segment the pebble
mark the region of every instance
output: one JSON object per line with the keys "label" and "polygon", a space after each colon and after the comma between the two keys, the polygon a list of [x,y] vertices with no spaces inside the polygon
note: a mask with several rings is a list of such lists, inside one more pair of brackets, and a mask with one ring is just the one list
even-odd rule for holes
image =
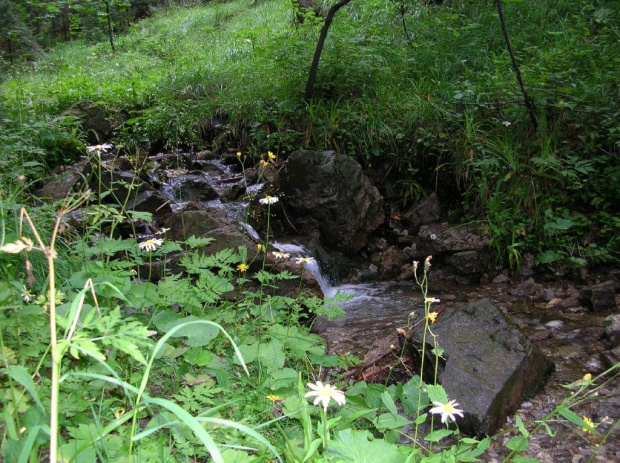
{"label": "pebble", "polygon": [[546,304],[546,308],[549,309],[553,308],[562,302],[562,299],[557,297],[552,299]]}
{"label": "pebble", "polygon": [[554,329],[560,328],[563,326],[563,322],[559,320],[553,320],[545,324],[546,327]]}

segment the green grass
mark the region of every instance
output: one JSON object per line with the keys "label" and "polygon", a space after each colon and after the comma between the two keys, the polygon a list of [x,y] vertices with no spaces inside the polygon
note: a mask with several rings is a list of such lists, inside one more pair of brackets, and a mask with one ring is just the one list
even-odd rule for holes
{"label": "green grass", "polygon": [[[516,210],[514,219],[502,218],[505,228],[518,227],[517,216],[528,216],[526,247],[538,254],[559,243],[545,243],[543,210],[567,203],[573,212],[583,212],[595,202],[609,215],[617,212],[616,188],[601,189],[588,179],[603,178],[617,186],[619,134],[615,123],[620,93],[617,77],[620,63],[615,24],[619,11],[607,4],[589,0],[572,1],[508,2],[505,6],[506,21],[525,82],[544,127],[541,133],[532,135],[493,5],[456,1],[453,8],[425,7],[412,3],[407,18],[408,40],[391,4],[377,1],[351,3],[335,17],[319,69],[316,100],[303,102],[302,95],[318,32],[313,26],[293,27],[293,14],[286,2],[236,0],[192,8],[175,8],[133,25],[129,33],[116,39],[117,53],[112,53],[107,42],[88,44],[78,41],[58,46],[41,59],[6,78],[0,87],[1,104],[11,126],[25,134],[23,126],[41,124],[53,130],[55,116],[77,100],[90,99],[102,104],[120,124],[115,139],[133,151],[149,143],[161,149],[240,149],[254,156],[271,149],[283,155],[298,148],[333,149],[357,157],[364,165],[391,165],[403,184],[417,184],[428,191],[436,188],[450,198],[465,194],[465,207],[475,220],[502,213],[514,192],[527,188],[525,202],[509,206]],[[574,155],[591,164],[595,170],[562,174],[561,169],[548,171],[542,179],[531,160],[550,157],[565,169]],[[480,163],[505,157],[509,151],[519,153],[519,161],[495,171],[479,171]],[[24,159],[42,158],[38,150],[60,145],[33,137]],[[203,131],[214,118],[226,127],[217,140]],[[592,185],[587,194],[563,194],[571,189],[568,180]],[[595,229],[617,229],[608,219],[589,216]],[[515,244],[495,233],[498,257]],[[522,182],[497,179],[526,172]],[[505,140],[505,121],[510,122],[509,140]],[[502,195],[501,201],[486,201],[491,195]],[[71,138],[71,129],[65,126],[61,133]],[[610,247],[606,257],[619,259]],[[4,146],[12,146],[7,133]],[[487,174],[482,184],[475,179]],[[504,144],[506,154],[496,148]],[[490,204],[501,204],[499,211]]]}
{"label": "green grass", "polygon": [[[296,148],[332,149],[352,155],[366,166],[390,169],[406,204],[437,187],[442,198],[458,198],[465,220],[481,221],[491,235],[497,258],[516,269],[527,252],[556,272],[618,260],[620,186],[618,112],[617,2],[573,1],[506,2],[506,17],[525,82],[538,108],[539,132],[531,132],[491,2],[454,1],[451,9],[412,5],[407,17],[408,39],[390,3],[379,1],[353,2],[335,18],[320,66],[315,100],[303,101],[302,94],[318,31],[308,26],[294,28],[288,2],[236,0],[162,11],[154,18],[134,24],[128,34],[117,38],[115,54],[106,41],[90,44],[78,40],[55,47],[42,58],[4,75],[0,88],[0,247],[33,234],[18,223],[20,207],[27,205],[44,243],[49,243],[59,204],[35,207],[32,193],[51,169],[85,155],[85,136],[75,124],[57,117],[65,108],[82,99],[95,100],[120,124],[113,140],[129,153],[147,148],[241,150],[249,156],[275,150],[281,159]],[[131,213],[122,205],[100,205],[94,197],[85,210],[101,219],[83,224],[82,238],[65,227],[54,248],[59,254],[53,265],[58,285],[58,345],[53,361],[50,352],[49,262],[39,250],[20,255],[0,254],[0,360],[4,409],[0,418],[4,461],[37,461],[49,454],[49,404],[59,404],[60,454],[86,461],[118,461],[132,454],[142,461],[184,461],[220,455],[226,461],[271,461],[277,453],[288,461],[322,462],[330,450],[344,458],[358,447],[368,454],[390,452],[396,462],[434,456],[416,441],[398,451],[403,422],[394,401],[421,418],[430,400],[448,400],[440,388],[430,387],[421,395],[417,376],[401,388],[351,383],[345,408],[330,408],[328,415],[306,403],[304,383],[319,371],[351,364],[352,359],[325,355],[323,342],[298,321],[309,312],[325,310],[322,301],[303,293],[294,298],[275,296],[267,284],[292,275],[236,271],[254,250],[232,249],[210,256],[207,240],[167,243],[151,255],[141,251],[135,238],[122,239],[114,233],[120,220]],[[593,397],[610,376],[574,382],[575,393],[546,417],[582,429],[585,422],[569,408]],[[187,272],[155,282],[137,279],[130,269],[145,269],[179,249],[192,254],[179,265]],[[506,445],[515,454],[544,423],[528,423]],[[446,452],[482,453],[490,441],[461,440]],[[20,293],[27,282],[27,261],[33,265],[32,301],[25,301]],[[204,134],[211,118],[222,122],[216,138]],[[180,326],[186,320],[201,325],[200,331]],[[58,399],[49,396],[55,386],[62,391]],[[105,167],[94,160],[93,176]],[[217,326],[234,335],[231,342]],[[420,289],[428,292],[426,274]],[[370,442],[366,430],[377,436]]]}

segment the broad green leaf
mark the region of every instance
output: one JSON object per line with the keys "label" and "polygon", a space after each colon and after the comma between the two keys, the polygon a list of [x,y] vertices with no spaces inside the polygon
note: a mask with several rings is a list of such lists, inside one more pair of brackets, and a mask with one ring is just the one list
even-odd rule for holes
{"label": "broad green leaf", "polygon": [[546,264],[554,262],[562,259],[565,257],[564,254],[556,252],[557,251],[551,250],[547,250],[542,254],[538,257],[537,262],[539,264]]}
{"label": "broad green leaf", "polygon": [[388,410],[388,411],[394,415],[398,415],[398,412],[395,405],[394,401],[390,395],[388,391],[384,391],[381,397],[382,401],[384,405]]}
{"label": "broad green leaf", "polygon": [[455,433],[455,431],[448,429],[440,429],[433,431],[424,437],[424,441],[425,440],[429,442],[438,442],[442,439],[446,437]]}
{"label": "broad green leaf", "polygon": [[373,420],[373,423],[378,430],[383,432],[388,429],[400,429],[404,426],[413,422],[399,415],[395,415],[391,413],[386,413],[379,416]]}
{"label": "broad green leaf", "polygon": [[197,237],[194,235],[190,236],[185,242],[190,248],[198,248],[203,247],[210,244],[211,243],[216,240],[214,238],[204,237]]}
{"label": "broad green leaf", "polygon": [[270,378],[267,379],[266,384],[271,390],[275,390],[280,389],[286,387],[293,386],[297,381],[298,375],[297,371],[291,368],[285,368],[273,372]]}
{"label": "broad green leaf", "polygon": [[14,365],[2,370],[6,375],[10,377],[17,382],[26,389],[34,401],[40,408],[42,411],[44,409],[43,405],[38,395],[35,384],[27,370],[24,366],[18,365]]}
{"label": "broad green leaf", "polygon": [[[218,335],[220,330],[215,326],[211,325],[193,324],[188,324],[174,333],[172,337],[187,337],[186,345],[189,347],[200,347],[205,346]],[[167,332],[178,326],[183,325],[189,322],[200,321],[207,321],[194,316],[189,316],[175,321],[163,327],[162,331]]]}
{"label": "broad green leaf", "polygon": [[563,417],[567,419],[572,423],[582,428],[586,428],[590,431],[596,433],[596,429],[586,423],[581,417],[576,414],[571,410],[567,408],[560,408],[559,412]]}
{"label": "broad green leaf", "polygon": [[129,210],[125,212],[127,213],[127,215],[133,220],[142,220],[146,222],[152,222],[153,217],[152,213],[144,211],[141,211]]}
{"label": "broad green leaf", "polygon": [[525,456],[524,456],[517,455],[513,457],[512,462],[515,463],[542,463],[538,459]]}
{"label": "broad green leaf", "polygon": [[427,393],[423,392],[420,387],[420,376],[415,376],[402,386],[402,390],[399,390],[399,398],[403,406],[405,413],[408,414],[415,415],[419,413],[418,406],[418,402],[421,409],[425,407],[429,404],[429,399]]}
{"label": "broad green leaf", "polygon": [[517,436],[512,438],[506,443],[506,447],[514,451],[518,452],[526,450],[529,446],[529,439],[522,436]]}
{"label": "broad green leaf", "polygon": [[518,429],[523,437],[527,437],[530,435],[529,434],[520,416],[516,414],[516,425]]}
{"label": "broad green leaf", "polygon": [[426,387],[428,396],[431,402],[439,402],[445,404],[449,402],[449,400],[444,388],[440,385],[427,385]]}
{"label": "broad green leaf", "polygon": [[360,431],[349,429],[345,429],[339,433],[335,439],[330,443],[329,451],[330,455],[334,456],[336,461],[344,463],[376,463],[379,456],[381,463],[404,463],[408,457],[400,453],[397,446],[389,443],[382,439],[377,438],[373,440],[371,434],[366,431]]}
{"label": "broad green leaf", "polygon": [[58,448],[59,457],[59,461],[64,461],[78,463],[91,463],[98,460],[97,459],[96,449],[90,444],[91,440],[82,440],[72,439]]}
{"label": "broad green leaf", "polygon": [[205,366],[209,364],[212,359],[213,354],[207,350],[200,348],[194,348],[187,351],[183,354],[183,358],[189,363],[193,365],[200,366]]}
{"label": "broad green leaf", "polygon": [[318,438],[313,441],[312,441],[306,454],[305,455],[302,463],[305,462],[314,455],[314,454],[319,447],[322,442],[323,441],[319,438]]}
{"label": "broad green leaf", "polygon": [[255,462],[256,458],[250,455],[245,451],[231,449],[227,449],[222,452],[222,457],[225,463],[250,463]]}

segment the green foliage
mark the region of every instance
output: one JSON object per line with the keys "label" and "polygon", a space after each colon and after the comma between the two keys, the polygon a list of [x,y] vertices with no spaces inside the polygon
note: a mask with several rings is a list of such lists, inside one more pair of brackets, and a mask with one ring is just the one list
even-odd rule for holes
{"label": "green foliage", "polygon": [[[559,273],[592,263],[618,261],[620,185],[616,28],[619,8],[589,0],[570,1],[506,2],[506,13],[526,83],[538,108],[539,132],[530,132],[491,2],[453,2],[453,8],[432,8],[417,2],[353,2],[334,22],[319,70],[316,100],[302,101],[301,93],[322,19],[309,11],[295,28],[291,15],[303,13],[286,2],[198,2],[131,26],[136,5],[162,7],[163,1],[30,1],[0,0],[1,61],[14,64],[0,86],[0,192],[1,247],[22,237],[18,212],[37,183],[53,168],[73,162],[86,152],[77,122],[57,117],[69,105],[86,98],[100,103],[119,124],[114,134],[119,149],[139,153],[147,148],[238,150],[251,156],[271,149],[283,156],[298,148],[333,149],[395,174],[403,201],[414,202],[433,188],[453,198],[463,195],[468,219],[484,223],[497,257],[517,270],[527,253]],[[63,229],[54,246],[57,288],[48,288],[50,271],[44,252],[28,252],[29,271],[24,256],[0,254],[0,354],[2,382],[2,458],[6,461],[36,461],[49,453],[51,404],[58,397],[59,458],[76,461],[119,461],[139,454],[142,461],[181,461],[211,458],[215,461],[265,461],[285,454],[287,461],[359,461],[378,453],[390,461],[477,461],[491,441],[462,438],[455,430],[429,426],[431,402],[447,402],[445,390],[414,375],[406,384],[345,384],[336,371],[358,362],[353,358],[326,354],[324,342],[299,321],[308,316],[339,316],[344,294],[327,301],[300,292],[294,298],[278,294],[278,285],[299,277],[288,272],[272,273],[268,266],[241,276],[236,267],[249,256],[245,248],[209,252],[210,238],[192,237],[182,243],[167,242],[147,256],[133,239],[119,238],[118,227],[122,221],[150,221],[149,214],[127,210],[135,184],[101,186],[108,176],[94,162],[99,190],[82,210],[88,218],[80,238]],[[516,422],[518,434],[506,441],[513,461],[532,461],[522,453],[533,434],[558,418],[586,433],[597,429],[571,410],[581,398],[593,398],[598,385],[589,380],[572,386],[577,391],[539,423]],[[346,390],[347,405],[324,411],[307,403],[303,378],[318,377],[318,368],[328,369]],[[59,204],[30,210],[44,243],[49,243]],[[152,264],[167,265],[169,254],[179,252],[182,274],[163,269],[157,282],[148,281]],[[409,445],[398,446],[406,425],[416,429]],[[72,39],[42,55],[39,46]],[[58,327],[50,336],[50,315]],[[591,380],[603,385],[608,375]],[[29,65],[19,61],[40,56]],[[222,443],[235,447],[221,452]],[[426,272],[421,285],[426,296]]]}

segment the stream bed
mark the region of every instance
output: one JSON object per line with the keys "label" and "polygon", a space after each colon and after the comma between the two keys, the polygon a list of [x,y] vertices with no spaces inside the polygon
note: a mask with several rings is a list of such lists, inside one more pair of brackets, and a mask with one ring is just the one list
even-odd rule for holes
{"label": "stream bed", "polygon": [[[609,312],[594,312],[582,307],[563,310],[546,308],[546,303],[536,303],[514,297],[509,293],[510,285],[492,283],[466,287],[443,282],[435,285],[431,276],[429,295],[440,299],[444,305],[487,299],[502,309],[504,313],[555,365],[555,371],[541,391],[522,404],[517,413],[525,422],[539,420],[552,411],[571,392],[562,386],[579,380],[588,372],[594,376],[603,370],[600,355],[606,348],[604,322]],[[327,340],[328,349],[331,353],[352,354],[361,357],[378,341],[391,335],[396,329],[405,327],[410,313],[423,311],[423,297],[413,282],[383,282],[358,285],[345,285],[329,289],[331,294],[338,290],[351,294],[353,298],[344,305],[346,316],[333,320],[319,317],[312,329]],[[597,442],[609,431],[620,417],[620,381],[617,379],[599,390],[596,398],[572,409],[579,415],[590,417],[597,425],[598,435],[575,431],[559,422],[549,423],[556,436],[552,438],[542,431],[531,437],[530,447],[523,454],[545,463],[569,462],[574,463],[589,461],[620,462],[620,433],[616,428],[603,445],[597,446]],[[514,417],[510,417],[504,429],[505,433],[483,457],[482,461],[499,462],[509,453],[501,444],[516,434],[509,429],[514,425]],[[566,287],[567,283],[557,282],[553,286]],[[597,449],[596,455],[592,456],[592,449]]]}

